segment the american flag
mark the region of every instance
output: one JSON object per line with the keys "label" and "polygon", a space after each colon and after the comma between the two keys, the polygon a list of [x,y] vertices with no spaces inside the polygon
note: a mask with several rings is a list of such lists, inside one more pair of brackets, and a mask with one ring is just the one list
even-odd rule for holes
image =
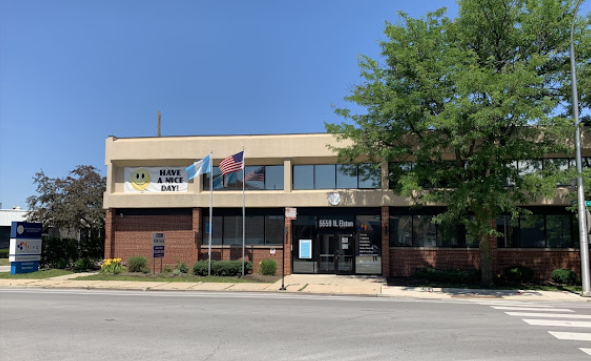
{"label": "american flag", "polygon": [[245,175],[245,181],[253,181],[263,182],[264,180],[264,167],[261,166],[250,172]]}
{"label": "american flag", "polygon": [[244,163],[244,151],[235,154],[230,156],[221,161],[219,165],[220,170],[224,175],[230,173],[243,169]]}

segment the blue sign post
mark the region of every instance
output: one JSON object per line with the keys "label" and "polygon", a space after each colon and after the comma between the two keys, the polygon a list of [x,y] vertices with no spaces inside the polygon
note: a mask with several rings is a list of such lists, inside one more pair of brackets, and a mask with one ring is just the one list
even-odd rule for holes
{"label": "blue sign post", "polygon": [[11,233],[9,253],[9,260],[11,263],[11,274],[28,273],[38,271],[42,250],[42,223],[16,222],[12,222],[11,227]]}

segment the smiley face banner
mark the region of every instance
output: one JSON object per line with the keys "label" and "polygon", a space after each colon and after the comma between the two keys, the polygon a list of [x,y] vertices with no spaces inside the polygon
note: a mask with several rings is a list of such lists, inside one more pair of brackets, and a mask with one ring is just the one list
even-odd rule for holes
{"label": "smiley face banner", "polygon": [[124,193],[163,192],[187,192],[188,186],[187,173],[185,167],[126,167],[124,170],[124,180],[125,178],[124,189]]}

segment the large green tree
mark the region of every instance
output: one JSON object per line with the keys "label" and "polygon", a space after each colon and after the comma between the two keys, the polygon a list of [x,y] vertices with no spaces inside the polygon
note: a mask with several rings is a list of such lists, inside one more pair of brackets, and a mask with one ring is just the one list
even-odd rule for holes
{"label": "large green tree", "polygon": [[30,196],[27,200],[29,210],[27,215],[29,221],[41,222],[48,227],[80,231],[93,238],[104,236],[105,212],[102,206],[103,202],[103,194],[106,189],[106,178],[101,176],[95,167],[86,165],[77,166],[68,176],[61,178],[50,178],[42,171],[36,173],[33,179],[38,195]]}
{"label": "large green tree", "polygon": [[[350,140],[352,144],[334,148],[342,160],[353,161],[365,155],[377,160],[403,163],[393,171],[393,191],[411,197],[416,205],[445,204],[447,211],[435,217],[436,222],[462,222],[471,236],[478,239],[483,285],[492,284],[492,272],[490,238],[496,234],[494,223],[497,216],[504,213],[517,214],[520,206],[536,198],[555,194],[557,181],[563,174],[551,167],[539,169],[538,164],[526,161],[556,154],[572,154],[574,126],[568,115],[570,108],[569,37],[573,11],[573,1],[539,0],[460,0],[457,18],[446,18],[444,8],[417,20],[401,13],[396,24],[386,23],[386,40],[380,42],[382,61],[363,56],[359,62],[363,81],[345,99],[366,110],[356,113],[345,108],[336,112],[347,119],[342,124],[326,124],[327,131],[336,135],[339,140]],[[590,57],[587,27],[589,19],[580,18],[577,25],[577,58],[581,74],[588,74]],[[591,95],[586,86],[579,90],[584,106]],[[515,167],[518,161],[531,167],[526,171]]]}

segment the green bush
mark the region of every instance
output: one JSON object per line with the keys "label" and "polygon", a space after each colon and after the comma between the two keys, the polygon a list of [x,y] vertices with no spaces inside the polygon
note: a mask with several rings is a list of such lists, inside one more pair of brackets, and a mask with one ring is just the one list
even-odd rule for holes
{"label": "green bush", "polygon": [[129,272],[144,272],[144,271],[147,267],[147,261],[146,257],[142,256],[135,256],[128,259],[128,268]]}
{"label": "green bush", "polygon": [[[211,261],[211,275],[218,276],[235,276],[242,273],[242,260],[231,260],[221,261]],[[203,276],[207,276],[208,270],[208,260],[203,260],[195,263],[192,269],[192,273],[196,275]],[[252,272],[252,262],[246,260],[245,265],[245,274]]]}
{"label": "green bush", "polygon": [[163,271],[163,273],[169,273],[173,272],[173,270],[171,266],[169,265],[165,265]]}
{"label": "green bush", "polygon": [[74,262],[73,269],[76,271],[95,270],[96,266],[95,262],[91,259],[87,257],[83,257],[85,258],[80,258]]}
{"label": "green bush", "polygon": [[478,271],[474,270],[446,269],[438,269],[427,267],[423,268],[416,268],[414,273],[414,277],[418,279],[423,279],[436,282],[455,283],[465,283],[463,284],[477,283],[480,279]]}
{"label": "green bush", "polygon": [[57,268],[61,269],[70,267],[79,257],[78,254],[78,241],[75,239],[62,239],[54,237],[43,237],[42,244],[42,254],[40,263],[42,267]]}
{"label": "green bush", "polygon": [[177,261],[174,271],[173,269],[173,274],[177,275],[184,274],[189,272],[189,267],[184,263],[177,259]]}
{"label": "green bush", "polygon": [[574,285],[577,281],[577,277],[576,273],[571,270],[567,269],[555,269],[554,271],[553,269],[551,276],[553,281],[558,284],[567,285]]}
{"label": "green bush", "polygon": [[259,263],[260,269],[259,267],[259,272],[263,275],[275,275],[275,273],[277,269],[277,263],[275,260],[271,259],[264,259]]}
{"label": "green bush", "polygon": [[7,249],[0,249],[0,258],[9,258],[9,250]]}
{"label": "green bush", "polygon": [[534,272],[531,268],[519,265],[515,265],[517,266],[513,266],[505,268],[503,273],[505,278],[508,282],[515,283],[528,283],[533,280]]}

